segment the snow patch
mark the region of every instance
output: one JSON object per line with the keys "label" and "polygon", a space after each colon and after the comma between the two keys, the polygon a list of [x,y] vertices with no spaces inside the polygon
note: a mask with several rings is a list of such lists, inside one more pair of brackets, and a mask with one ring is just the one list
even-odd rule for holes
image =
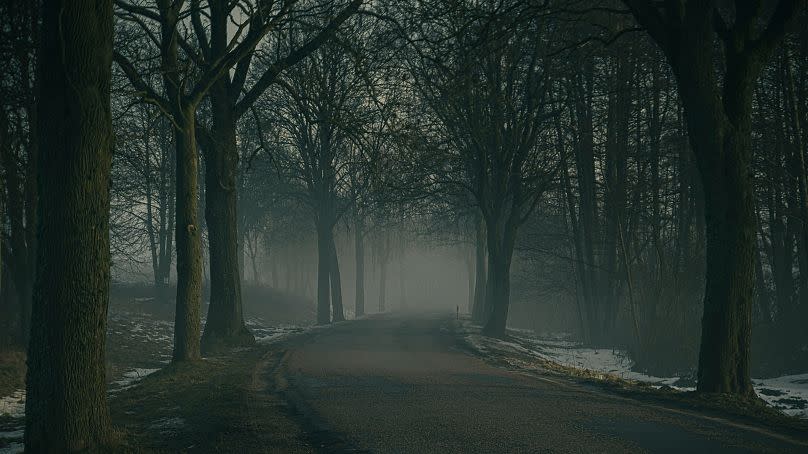
{"label": "snow patch", "polygon": [[0,448],[0,454],[16,454],[24,452],[24,443],[9,443],[6,447]]}
{"label": "snow patch", "polygon": [[[518,353],[564,366],[629,380],[647,383],[658,388],[667,387],[683,391],[693,391],[696,387],[676,385],[683,380],[679,377],[657,377],[632,370],[634,363],[626,351],[615,349],[595,349],[585,347],[578,343],[556,338],[538,337],[523,330],[509,330],[510,340],[493,339],[481,335],[465,321],[457,331],[465,336],[467,342],[475,349],[484,354],[491,355],[499,355],[510,353]],[[770,405],[786,414],[808,419],[808,373],[767,379],[753,379],[753,386],[757,394]]]}
{"label": "snow patch", "polygon": [[772,406],[789,415],[808,419],[808,373],[803,374],[793,375],[767,379],[753,379],[753,385],[759,397],[763,399]]}
{"label": "snow patch", "polygon": [[249,319],[246,324],[247,326],[253,334],[257,343],[264,344],[272,343],[286,338],[291,335],[305,332],[310,328],[293,325],[286,325],[268,326],[264,324],[262,320],[258,319]]}
{"label": "snow patch", "polygon": [[24,435],[24,429],[19,429],[15,430],[2,432],[0,432],[0,439],[22,439]]}
{"label": "snow patch", "polygon": [[110,385],[113,389],[110,390],[110,393],[119,392],[131,388],[146,377],[151,374],[159,370],[160,369],[134,368],[124,373],[121,379],[112,382]]}
{"label": "snow patch", "polygon": [[24,449],[23,439],[24,435],[24,428],[20,426],[18,427],[8,427],[0,428],[0,454],[22,453]]}
{"label": "snow patch", "polygon": [[25,389],[20,389],[11,394],[10,396],[0,397],[0,416],[7,416],[13,418],[20,418],[24,417],[25,409]]}

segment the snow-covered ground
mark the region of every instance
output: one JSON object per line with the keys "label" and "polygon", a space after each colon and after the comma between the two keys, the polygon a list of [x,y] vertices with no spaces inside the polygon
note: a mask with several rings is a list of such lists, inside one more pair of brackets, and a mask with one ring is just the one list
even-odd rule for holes
{"label": "snow-covered ground", "polygon": [[0,397],[0,416],[4,416],[14,418],[20,418],[24,416],[25,398],[25,390],[18,390],[9,396]]}
{"label": "snow-covered ground", "polygon": [[110,383],[110,394],[114,394],[121,391],[131,388],[147,376],[159,370],[159,369],[135,368],[123,373],[121,378]]}
{"label": "snow-covered ground", "polygon": [[286,338],[291,335],[302,333],[311,328],[294,325],[281,325],[271,326],[259,318],[251,318],[246,321],[247,327],[252,331],[257,343],[265,344],[275,342]]}
{"label": "snow-covered ground", "polygon": [[[657,377],[638,372],[632,370],[634,363],[626,352],[620,350],[587,348],[577,343],[555,338],[538,337],[527,331],[511,331],[509,341],[493,339],[481,335],[466,321],[461,326],[461,330],[471,346],[484,354],[498,355],[496,354],[518,353],[564,366],[590,371],[597,377],[600,374],[647,383],[660,387],[665,386],[684,391],[695,390],[690,380],[679,377]],[[753,385],[757,394],[768,403],[786,414],[808,419],[808,373],[767,379],[753,379]]]}
{"label": "snow-covered ground", "polygon": [[14,454],[23,452],[23,446],[22,442],[23,434],[23,420],[25,408],[25,394],[24,390],[19,390],[8,396],[0,397],[0,454]]}
{"label": "snow-covered ground", "polygon": [[767,379],[753,379],[754,388],[758,395],[771,405],[785,413],[790,415],[808,419],[808,373],[793,375]]}

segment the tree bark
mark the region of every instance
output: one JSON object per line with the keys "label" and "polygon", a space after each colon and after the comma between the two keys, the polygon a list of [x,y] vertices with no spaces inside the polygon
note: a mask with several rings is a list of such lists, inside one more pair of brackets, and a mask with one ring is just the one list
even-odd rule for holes
{"label": "tree bark", "polygon": [[793,142],[793,151],[791,159],[791,168],[796,177],[798,194],[798,208],[797,212],[798,226],[798,262],[800,270],[798,283],[799,287],[799,300],[803,307],[808,306],[808,178],[805,161],[806,147],[803,141],[803,127],[801,123],[802,115],[801,109],[802,105],[799,101],[795,84],[791,60],[787,49],[784,53],[785,79],[785,98]]}
{"label": "tree bark", "polygon": [[474,307],[474,298],[475,276],[475,268],[474,251],[468,251],[465,255],[464,259],[465,259],[467,274],[467,305],[466,310],[468,314],[472,314]]}
{"label": "tree bark", "polygon": [[[754,395],[750,375],[751,316],[754,298],[756,230],[751,147],[752,90],[759,73],[785,32],[786,26],[805,2],[781,1],[757,38],[752,31],[757,22],[762,22],[761,9],[753,2],[737,2],[734,24],[728,25],[718,12],[715,1],[688,1],[682,15],[662,14],[652,2],[645,0],[624,0],[638,21],[646,26],[651,36],[662,48],[675,74],[686,117],[691,144],[698,163],[705,196],[706,264],[706,280],[697,390],[701,392],[729,393],[746,396]],[[714,45],[716,36],[722,40],[723,48],[719,53]],[[720,82],[715,70],[723,67],[723,77]],[[719,33],[714,27],[719,23]]]}
{"label": "tree bark", "polygon": [[227,80],[222,78],[212,86],[210,93],[213,128],[209,138],[202,148],[205,159],[205,214],[208,231],[210,282],[210,300],[204,333],[202,337],[202,351],[207,354],[254,343],[254,337],[245,326],[243,314],[241,280],[243,269],[239,267],[239,234],[237,222],[237,176],[239,159],[236,140],[235,120]]}
{"label": "tree bark", "polygon": [[677,164],[678,168],[678,216],[676,250],[676,273],[688,273],[691,257],[691,229],[693,214],[693,199],[695,194],[691,187],[692,179],[692,160],[687,145],[687,139],[684,122],[681,116],[681,109],[679,109],[679,117],[677,123],[679,131],[677,136],[678,148]]}
{"label": "tree bark", "polygon": [[577,139],[575,149],[575,160],[578,188],[580,194],[579,211],[582,262],[580,266],[586,311],[586,319],[588,326],[586,337],[590,340],[599,336],[601,307],[598,289],[598,274],[595,259],[595,246],[600,234],[598,222],[598,207],[596,189],[592,98],[594,90],[594,64],[591,58],[587,58],[581,74],[577,75],[574,87],[574,108],[577,127]]}
{"label": "tree bark", "polygon": [[486,305],[487,260],[486,253],[486,235],[484,218],[478,215],[478,219],[476,224],[475,251],[475,272],[474,305],[472,311],[472,320],[476,323],[483,323],[488,312]]}
{"label": "tree bark", "polygon": [[379,301],[378,306],[379,312],[384,312],[386,308],[387,280],[387,270],[389,254],[389,234],[385,232],[382,239],[379,254],[380,264],[379,287]]}
{"label": "tree bark", "polygon": [[[32,84],[30,80],[30,73],[27,69],[30,65],[30,53],[24,52],[21,59],[21,68],[26,68],[22,73],[24,87],[33,86],[26,99],[26,112],[28,116],[29,131],[28,158],[26,169],[24,191],[26,228],[25,232],[26,276],[19,291],[22,298],[22,324],[23,342],[27,342],[30,329],[33,282],[37,257],[37,235],[36,228],[39,216],[38,201],[39,188],[38,184],[39,166],[39,148],[40,140],[37,132],[40,115],[38,111],[39,85],[39,76],[35,76]],[[35,45],[41,34],[37,27],[40,5],[36,2],[31,2],[28,12],[30,23],[31,40]]]}
{"label": "tree bark", "polygon": [[44,4],[38,78],[42,90],[38,107],[41,118],[49,118],[36,128],[43,157],[38,162],[40,203],[38,241],[44,246],[38,249],[31,334],[28,352],[25,446],[27,452],[60,452],[101,449],[110,442],[111,430],[106,397],[105,362],[105,333],[110,283],[109,199],[110,174],[113,139],[111,119],[110,90],[113,35],[113,9],[111,0],[79,1],[46,0]]}
{"label": "tree bark", "polygon": [[488,312],[485,316],[485,324],[482,330],[483,335],[493,337],[504,337],[506,333],[510,293],[510,269],[515,242],[517,225],[514,217],[518,215],[512,212],[506,217],[501,209],[493,209],[493,215],[486,217],[486,223],[488,258],[488,278],[486,284],[487,297],[486,302]]}
{"label": "tree bark", "polygon": [[158,272],[156,279],[156,296],[160,302],[166,303],[170,301],[169,289],[170,285],[171,265],[173,257],[173,242],[176,207],[176,183],[174,163],[175,159],[175,147],[170,146],[169,139],[170,126],[168,120],[163,119],[161,126],[161,146],[162,164],[160,182],[160,208],[159,212],[160,220],[160,226],[158,234],[159,247]]}
{"label": "tree bark", "polygon": [[[557,137],[557,148],[562,160],[562,168],[561,173],[563,189],[566,201],[568,217],[568,224],[572,234],[572,247],[574,254],[573,266],[577,280],[575,296],[581,336],[584,343],[591,342],[589,327],[587,321],[586,304],[592,300],[591,291],[586,272],[586,264],[583,257],[584,251],[580,224],[575,207],[575,199],[570,180],[566,151],[563,140],[564,134],[559,115],[555,115],[555,126]],[[583,294],[583,302],[580,295]]]}
{"label": "tree bark", "polygon": [[500,252],[492,252],[489,247],[487,290],[487,300],[488,312],[485,324],[482,331],[483,335],[494,337],[504,337],[506,330],[509,305],[510,287],[510,259]]}
{"label": "tree bark", "polygon": [[698,387],[699,391],[753,394],[750,376],[751,313],[754,297],[755,267],[754,263],[755,225],[752,181],[748,169],[750,154],[742,137],[730,137],[725,147],[725,153],[732,156],[726,164],[702,179],[706,190],[707,267],[702,336],[699,360]]}
{"label": "tree bark", "polygon": [[630,85],[633,69],[626,51],[622,51],[614,60],[615,67],[611,76],[608,106],[605,183],[606,191],[604,209],[604,236],[605,256],[604,265],[606,274],[601,281],[601,312],[600,327],[596,332],[600,335],[594,340],[598,343],[605,344],[611,341],[621,299],[621,266],[628,266],[619,260],[620,238],[625,235],[621,231],[621,225],[626,218],[626,208],[627,190],[626,185],[630,106]]}
{"label": "tree bark", "polygon": [[186,106],[174,117],[179,126],[175,131],[177,177],[176,182],[176,221],[175,236],[177,259],[177,287],[173,358],[175,362],[200,359],[200,315],[202,291],[202,263],[201,234],[198,222],[198,156],[195,137],[194,111],[192,107]]}
{"label": "tree bark", "polygon": [[[31,302],[34,273],[33,264],[29,262],[30,257],[25,220],[26,212],[24,188],[25,184],[21,179],[17,169],[19,165],[18,160],[14,155],[10,143],[4,143],[0,151],[3,167],[5,167],[5,182],[7,194],[7,213],[9,220],[9,260],[8,267],[14,286],[16,301],[16,329],[13,334],[14,340],[21,346],[26,346],[30,332],[30,322]],[[0,115],[0,127],[6,132],[8,121],[4,110]],[[28,230],[35,230],[29,227]]]}
{"label": "tree bark", "polygon": [[342,299],[341,278],[337,253],[334,239],[332,234],[330,246],[330,272],[329,274],[330,280],[332,315],[332,321],[344,321],[345,319]]}
{"label": "tree bark", "polygon": [[355,308],[355,317],[362,317],[365,313],[365,272],[364,267],[365,263],[364,250],[364,224],[361,218],[357,217],[354,233],[355,237],[355,259],[356,263],[355,290],[356,295]]}
{"label": "tree bark", "polygon": [[318,253],[317,298],[317,324],[323,325],[330,323],[331,319],[330,283],[330,277],[332,261],[331,257],[332,253],[331,248],[333,240],[333,235],[330,225],[321,221],[316,226],[318,235],[317,242]]}

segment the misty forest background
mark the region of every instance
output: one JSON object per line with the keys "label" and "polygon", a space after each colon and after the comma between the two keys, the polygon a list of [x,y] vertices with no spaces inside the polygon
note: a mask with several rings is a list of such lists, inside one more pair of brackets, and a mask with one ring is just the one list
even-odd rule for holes
{"label": "misty forest background", "polygon": [[[513,0],[441,1],[280,0],[276,1],[115,1],[111,86],[112,145],[109,225],[113,307],[146,302],[174,316],[174,362],[253,342],[243,313],[273,319],[273,311],[299,313],[301,319],[323,324],[381,311],[415,308],[466,311],[491,336],[504,336],[506,326],[567,335],[587,345],[627,349],[639,371],[696,378],[703,324],[707,266],[713,266],[712,283],[725,282],[742,307],[750,288],[751,375],[763,377],[805,372],[808,367],[808,166],[808,30],[801,2],[702,2],[716,13],[703,35],[686,29],[702,24],[682,12],[680,35],[669,32],[649,1],[618,2]],[[48,178],[36,128],[47,131],[49,119],[38,114],[38,104],[48,93],[37,77],[43,33],[39,1],[10,0],[0,3],[0,196],[1,244],[0,340],[5,350],[24,349],[31,335],[37,256],[37,218],[50,213],[38,206]],[[728,149],[711,157],[694,143]],[[743,392],[744,383],[714,388]],[[733,137],[749,147],[730,150]],[[73,277],[71,263],[64,262],[61,271]],[[709,108],[724,109],[720,119]]]}

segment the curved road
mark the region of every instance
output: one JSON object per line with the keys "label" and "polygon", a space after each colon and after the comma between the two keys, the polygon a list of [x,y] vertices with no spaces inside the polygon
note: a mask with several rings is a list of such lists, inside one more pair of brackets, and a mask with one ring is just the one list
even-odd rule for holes
{"label": "curved road", "polygon": [[310,443],[324,452],[458,453],[549,452],[808,452],[808,444],[799,440],[719,419],[636,401],[554,377],[530,376],[497,368],[463,351],[449,327],[449,319],[437,316],[391,316],[354,321],[321,331],[291,345],[276,376],[282,382],[283,394],[308,433]]}

